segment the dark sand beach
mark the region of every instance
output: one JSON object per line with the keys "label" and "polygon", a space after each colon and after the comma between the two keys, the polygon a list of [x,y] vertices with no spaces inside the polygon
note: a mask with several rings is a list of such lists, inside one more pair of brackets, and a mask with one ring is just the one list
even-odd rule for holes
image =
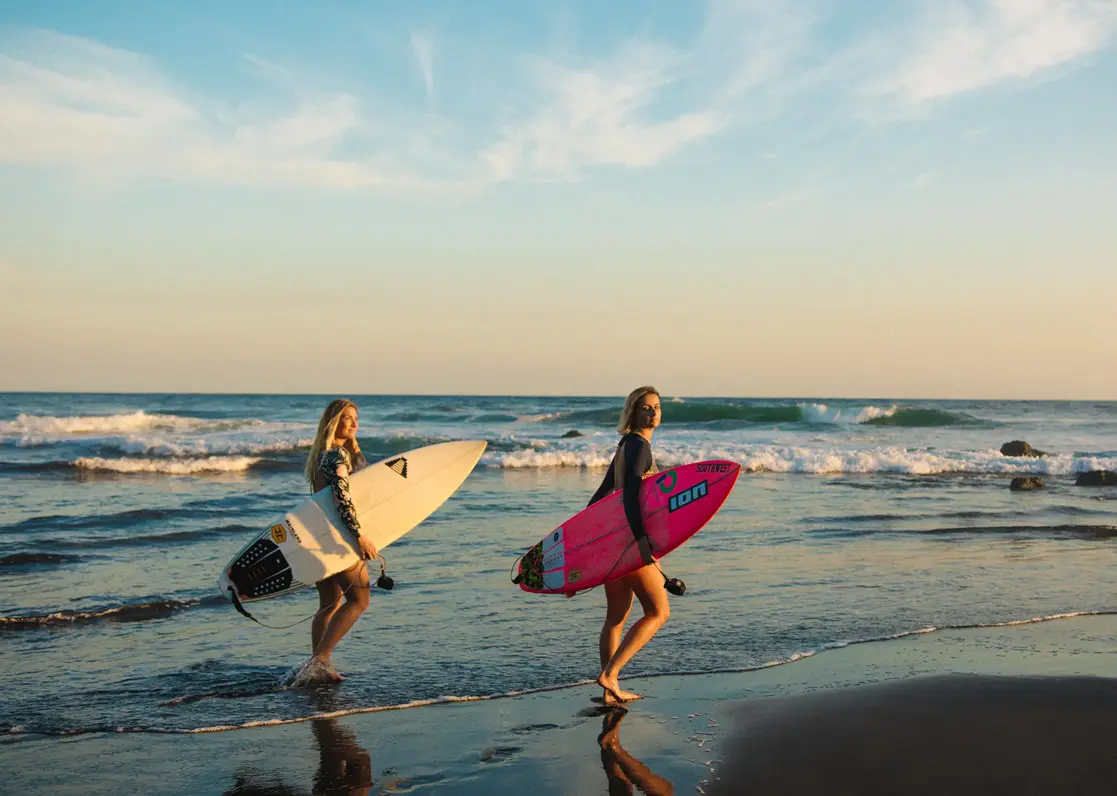
{"label": "dark sand beach", "polygon": [[1117,785],[1117,757],[1109,741],[1117,727],[1117,678],[1083,677],[1006,677],[956,674],[746,702],[732,711],[734,729],[723,745],[724,762],[710,794],[821,793],[876,794],[1112,793]]}
{"label": "dark sand beach", "polygon": [[[583,686],[468,703],[446,704],[196,734],[108,733],[67,737],[8,736],[0,748],[0,764],[9,793],[96,794],[381,794],[402,793],[501,794],[703,793],[708,794],[816,793],[1112,793],[1117,783],[1117,758],[1110,743],[1117,728],[1117,617],[1096,615],[1005,627],[936,631],[895,640],[851,645],[782,665],[747,672],[631,678],[625,684],[647,695],[624,712],[604,710],[590,701],[596,690]],[[331,711],[329,690],[320,699],[321,713]]]}

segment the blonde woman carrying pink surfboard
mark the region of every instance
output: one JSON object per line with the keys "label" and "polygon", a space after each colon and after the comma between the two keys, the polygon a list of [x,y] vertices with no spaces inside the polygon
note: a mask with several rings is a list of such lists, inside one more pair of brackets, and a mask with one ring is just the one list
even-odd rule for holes
{"label": "blonde woman carrying pink surfboard", "polygon": [[[599,638],[600,673],[596,681],[604,689],[603,702],[610,705],[638,699],[640,695],[619,688],[620,671],[666,622],[670,615],[667,594],[683,595],[686,585],[663,574],[659,561],[697,533],[719,510],[734,487],[741,469],[738,463],[726,460],[711,460],[678,465],[659,472],[649,443],[661,419],[661,397],[655,387],[645,386],[633,391],[626,399],[617,430],[622,436],[604,479],[585,509],[556,527],[523,554],[512,582],[528,593],[573,596],[603,585],[606,595],[606,616]],[[623,629],[635,596],[640,602],[644,615],[624,634]]]}
{"label": "blonde woman carrying pink surfboard", "polygon": [[[661,423],[661,404],[659,392],[653,386],[643,386],[630,393],[625,402],[617,429],[622,437],[605,477],[590,501],[591,505],[615,491],[622,491],[625,516],[635,537],[644,566],[625,576],[604,584],[607,606],[599,641],[601,671],[596,680],[604,690],[603,698],[606,704],[616,704],[640,698],[640,694],[620,689],[618,680],[620,671],[639,650],[644,647],[669,618],[670,610],[664,579],[657,568],[651,542],[644,529],[639,496],[642,479],[658,472],[650,443],[654,431]],[[621,638],[634,596],[639,600],[644,614]]]}

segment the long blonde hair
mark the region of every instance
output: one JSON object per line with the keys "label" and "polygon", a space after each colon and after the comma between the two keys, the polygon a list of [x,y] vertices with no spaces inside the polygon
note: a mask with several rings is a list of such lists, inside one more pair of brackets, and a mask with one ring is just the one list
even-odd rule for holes
{"label": "long blonde hair", "polygon": [[659,392],[654,386],[646,385],[633,390],[626,399],[617,428],[618,433],[623,435],[631,433],[636,429],[635,418],[638,405],[644,396],[651,394],[661,397]]}
{"label": "long blonde hair", "polygon": [[348,399],[340,398],[330,402],[322,414],[318,426],[315,438],[308,455],[304,470],[305,477],[312,488],[317,488],[319,461],[322,453],[329,447],[333,440],[342,414],[347,408],[351,407],[357,410],[356,405]]}

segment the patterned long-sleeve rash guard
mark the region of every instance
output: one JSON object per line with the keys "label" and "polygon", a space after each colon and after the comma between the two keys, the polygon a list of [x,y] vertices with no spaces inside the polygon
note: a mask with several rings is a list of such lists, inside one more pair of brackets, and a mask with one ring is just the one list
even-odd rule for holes
{"label": "patterned long-sleeve rash guard", "polygon": [[319,462],[319,469],[326,485],[330,488],[340,517],[354,537],[360,538],[360,526],[350,494],[348,476],[362,468],[366,464],[361,456],[355,463],[349,451],[340,447],[335,447],[322,452]]}

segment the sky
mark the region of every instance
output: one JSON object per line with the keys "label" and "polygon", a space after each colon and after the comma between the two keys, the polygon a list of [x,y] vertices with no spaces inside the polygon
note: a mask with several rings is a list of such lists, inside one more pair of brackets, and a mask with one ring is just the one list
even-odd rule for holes
{"label": "sky", "polygon": [[647,381],[676,396],[1117,399],[1117,2],[1107,0],[710,0],[706,2],[382,2],[258,0],[151,3],[144,0],[5,0],[0,18],[0,391],[103,391],[621,395]]}

